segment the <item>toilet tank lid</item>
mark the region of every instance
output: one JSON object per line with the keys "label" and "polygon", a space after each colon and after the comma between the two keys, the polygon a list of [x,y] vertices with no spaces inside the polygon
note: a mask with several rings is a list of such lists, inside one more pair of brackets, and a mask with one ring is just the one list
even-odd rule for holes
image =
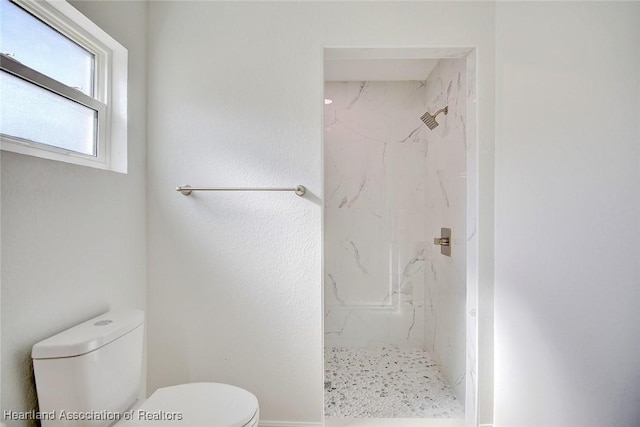
{"label": "toilet tank lid", "polygon": [[35,344],[32,349],[32,359],[46,359],[70,357],[77,356],[91,352],[109,343],[126,334],[141,325],[144,321],[144,311],[135,309],[123,309],[108,312],[57,334]]}

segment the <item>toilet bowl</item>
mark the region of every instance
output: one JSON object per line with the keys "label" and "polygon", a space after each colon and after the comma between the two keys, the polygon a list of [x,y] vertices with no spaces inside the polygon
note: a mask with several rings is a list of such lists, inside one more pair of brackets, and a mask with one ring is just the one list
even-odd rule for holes
{"label": "toilet bowl", "polygon": [[57,334],[34,345],[32,349],[32,355],[40,413],[49,413],[57,415],[41,420],[41,427],[125,427],[146,426],[207,427],[256,427],[259,419],[259,406],[257,398],[250,392],[231,385],[212,382],[200,382],[169,386],[157,390],[144,400],[138,399],[141,379],[144,314],[139,310],[121,310],[109,312]]}

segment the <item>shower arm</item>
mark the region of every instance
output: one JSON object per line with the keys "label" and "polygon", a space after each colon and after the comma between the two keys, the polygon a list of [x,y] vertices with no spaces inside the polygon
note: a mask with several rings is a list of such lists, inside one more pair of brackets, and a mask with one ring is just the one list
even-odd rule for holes
{"label": "shower arm", "polygon": [[444,112],[445,115],[449,114],[448,113],[448,106],[436,111],[432,116],[434,118],[436,118],[440,113]]}

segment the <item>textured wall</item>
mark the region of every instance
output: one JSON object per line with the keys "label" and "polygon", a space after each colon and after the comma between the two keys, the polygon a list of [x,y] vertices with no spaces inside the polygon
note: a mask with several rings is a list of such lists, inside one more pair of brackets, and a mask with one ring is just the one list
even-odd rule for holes
{"label": "textured wall", "polygon": [[424,280],[426,201],[426,161],[428,128],[419,120],[425,109],[425,83],[420,81],[398,82],[326,82],[324,96],[334,101],[325,107],[324,159],[325,169],[325,215],[324,219],[325,293],[325,347],[395,347],[424,348]]}
{"label": "textured wall", "polygon": [[[35,408],[35,388],[32,380],[30,353],[32,345],[40,340],[112,308],[132,307],[145,309],[146,261],[145,152],[146,144],[146,30],[146,4],[139,2],[80,2],[73,4],[129,50],[128,143],[129,173],[126,175],[4,152],[1,159],[2,173],[2,409],[23,410]],[[10,422],[10,426],[20,426],[22,422]]]}
{"label": "textured wall", "polygon": [[[322,295],[321,246],[323,46],[478,46],[482,51],[478,67],[482,95],[480,140],[489,154],[492,146],[493,46],[493,5],[485,3],[379,2],[368,4],[345,2],[150,2],[149,31],[149,169],[149,390],[172,383],[202,380],[228,381],[256,392],[261,404],[261,418],[268,421],[319,422],[322,412]],[[230,193],[202,193],[186,198],[172,190],[175,186],[186,183],[200,185],[264,186],[305,184],[311,194],[301,199],[292,194]],[[491,227],[492,168],[483,169],[492,159],[483,153],[481,172],[486,187],[482,226]],[[490,247],[491,228],[484,228],[481,236]],[[489,275],[492,265],[484,264],[482,274]]]}
{"label": "textured wall", "polygon": [[[459,399],[464,403],[465,389],[465,370],[467,273],[466,269],[467,239],[473,237],[474,230],[467,231],[467,212],[466,193],[467,175],[467,95],[466,59],[441,59],[426,81],[425,90],[427,109],[431,114],[445,106],[449,106],[448,115],[440,114],[437,119],[439,126],[427,134],[428,149],[425,158],[425,187],[426,201],[425,216],[426,262],[425,319],[425,349],[433,353],[443,373]],[[441,227],[452,228],[451,257],[441,255],[439,246],[433,244],[433,237],[439,237]]]}
{"label": "textured wall", "polygon": [[574,426],[587,427],[606,426],[627,427],[640,426],[640,324],[638,320],[640,289],[640,2],[605,2],[533,3],[498,3],[496,16],[497,62],[496,217],[496,277],[495,294],[496,322],[496,425],[502,427],[540,426],[557,427]]}

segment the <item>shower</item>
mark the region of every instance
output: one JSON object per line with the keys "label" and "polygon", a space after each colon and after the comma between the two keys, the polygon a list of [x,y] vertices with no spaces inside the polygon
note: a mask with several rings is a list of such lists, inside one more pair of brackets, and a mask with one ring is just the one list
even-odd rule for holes
{"label": "shower", "polygon": [[[463,277],[453,271],[464,271],[464,242],[457,243],[458,258],[443,257],[439,246],[433,245],[433,236],[440,236],[441,228],[449,226],[464,234],[462,206],[449,204],[448,196],[463,202],[464,183],[454,177],[463,172],[465,151],[463,119],[465,62],[443,59],[428,80],[338,80],[325,82],[324,98],[334,102],[324,105],[325,204],[324,211],[325,272],[324,315],[324,378],[325,416],[329,418],[460,418],[464,416],[465,341],[464,321],[465,285]],[[432,130],[439,125],[436,118],[443,111],[448,117],[436,138],[416,129],[418,117]],[[452,82],[450,91],[434,82]],[[405,190],[410,181],[412,190]]]}
{"label": "shower", "polygon": [[[463,58],[445,58],[434,60],[425,79],[425,63],[418,62],[407,68],[415,72],[381,74],[370,60],[342,59],[347,53],[340,49],[335,59],[325,60],[324,98],[334,100],[324,104],[323,152],[324,156],[323,280],[324,294],[324,413],[328,427],[340,427],[346,419],[379,419],[382,426],[385,419],[464,419],[466,410],[466,238],[458,239],[452,247],[452,257],[442,255],[441,246],[433,244],[434,236],[441,236],[442,228],[451,228],[457,237],[466,235],[466,179],[466,157],[467,63]],[[419,118],[431,131],[442,124],[438,132],[421,132]],[[390,62],[404,69],[408,64]],[[445,120],[436,121],[441,113],[445,113]],[[365,50],[358,50],[358,55],[370,54]]]}
{"label": "shower", "polygon": [[435,119],[442,111],[446,116],[448,113],[448,106],[445,106],[445,107],[437,111],[436,112],[436,113],[432,115],[427,112],[422,116],[421,115],[421,120],[432,130],[436,128],[439,124]]}

